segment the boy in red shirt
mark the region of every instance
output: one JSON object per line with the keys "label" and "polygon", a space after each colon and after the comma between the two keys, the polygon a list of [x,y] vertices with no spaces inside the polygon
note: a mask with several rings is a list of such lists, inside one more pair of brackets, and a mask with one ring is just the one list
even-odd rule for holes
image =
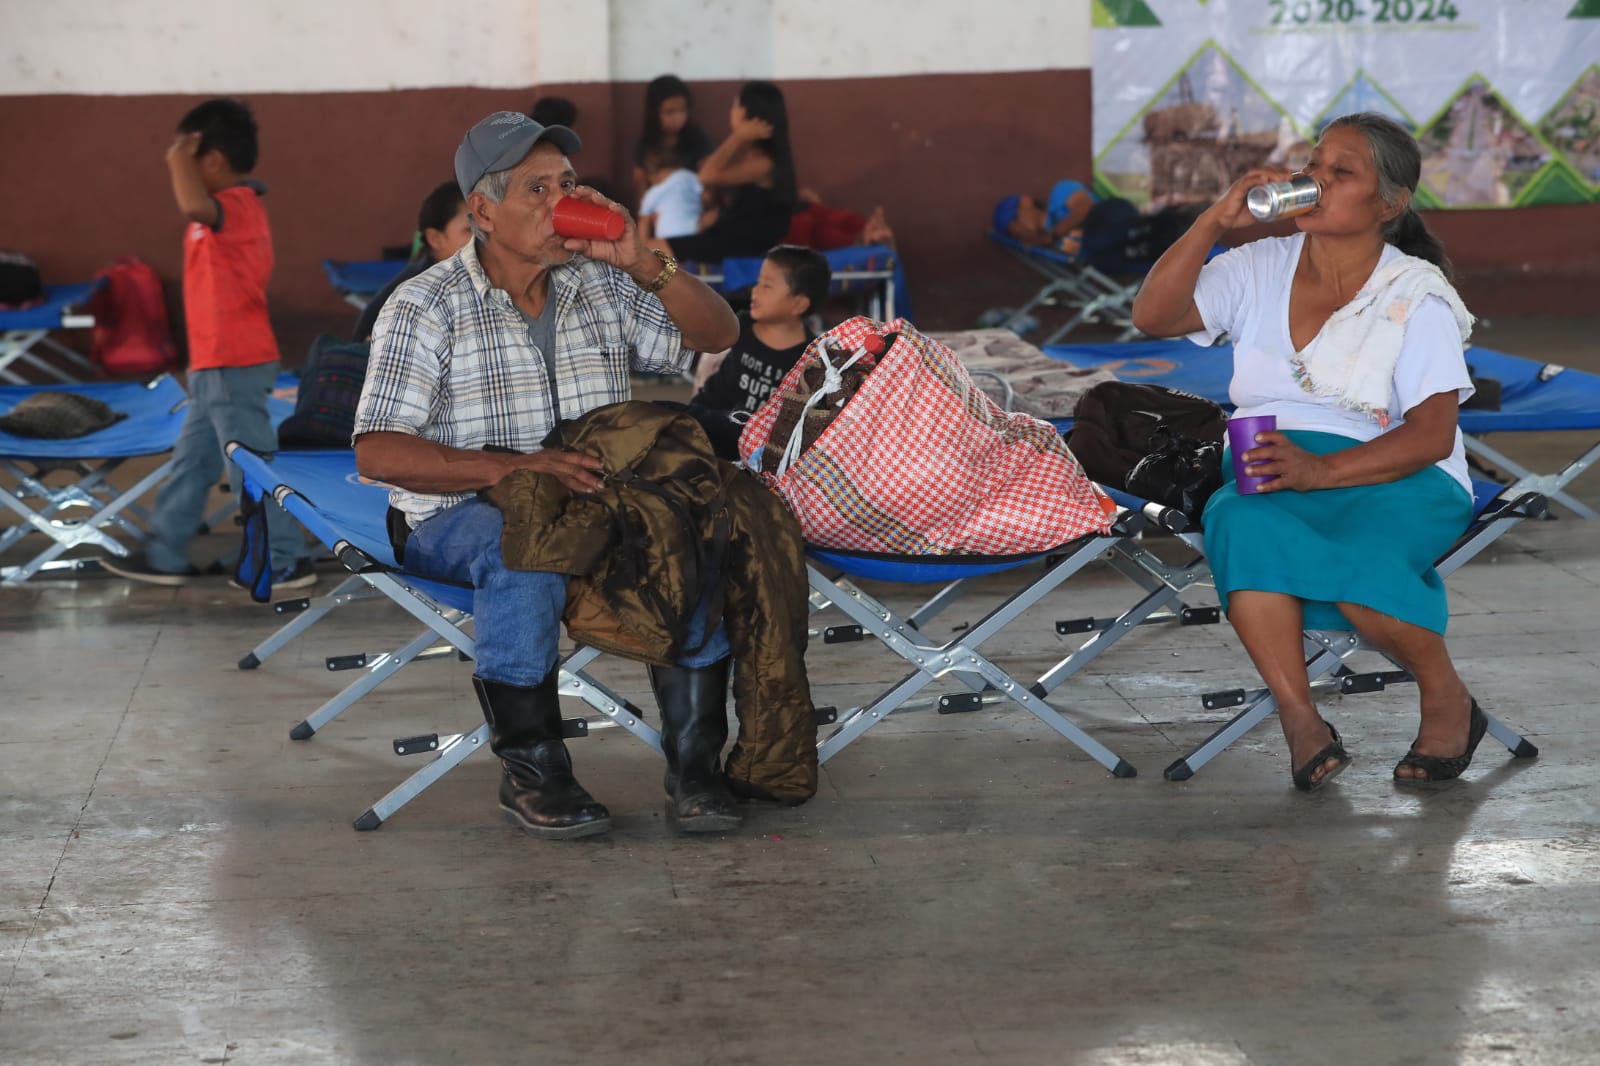
{"label": "boy in red shirt", "polygon": [[[223,445],[231,439],[266,453],[276,450],[276,436],[266,405],[277,375],[279,355],[266,310],[266,286],[273,267],[271,235],[261,197],[266,188],[248,178],[257,161],[257,127],[249,107],[235,100],[214,98],[185,114],[166,156],[176,203],[189,221],[185,235],[184,296],[188,338],[190,407],[173,455],[173,471],[159,493],[145,550],[127,559],[102,559],[104,569],[128,578],[163,585],[180,585],[202,573],[188,559],[188,546],[202,521],[206,498],[226,467],[235,494],[242,486],[237,468],[224,460]],[[302,533],[283,509],[269,501],[267,514],[274,587],[305,588],[315,582]]]}

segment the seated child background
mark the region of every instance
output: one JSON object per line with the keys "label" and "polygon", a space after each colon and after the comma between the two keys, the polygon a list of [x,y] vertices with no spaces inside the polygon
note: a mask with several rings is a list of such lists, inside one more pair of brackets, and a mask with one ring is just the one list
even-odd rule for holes
{"label": "seated child background", "polygon": [[749,311],[740,314],[740,335],[734,346],[725,352],[702,354],[695,371],[696,390],[689,407],[700,419],[720,457],[738,461],[737,441],[743,423],[730,417],[734,412],[752,413],[768,399],[816,336],[805,320],[823,305],[832,279],[827,261],[818,251],[791,245],[778,245],[765,255],[756,283],[751,292]]}
{"label": "seated child background", "polygon": [[643,195],[640,205],[640,219],[646,238],[673,239],[698,232],[702,208],[702,187],[695,173],[683,166],[681,156],[674,148],[656,147],[644,152],[642,167],[649,185]]}
{"label": "seated child background", "polygon": [[472,240],[465,199],[453,179],[435,187],[422,202],[414,235],[412,257],[405,268],[368,301],[353,332],[353,340],[360,342],[369,340],[378,315],[389,298],[400,285],[418,276],[437,263],[453,256]]}

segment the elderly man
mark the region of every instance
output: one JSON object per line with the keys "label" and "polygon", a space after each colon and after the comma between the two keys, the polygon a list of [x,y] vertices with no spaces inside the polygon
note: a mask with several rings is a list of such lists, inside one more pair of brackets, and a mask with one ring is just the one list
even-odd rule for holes
{"label": "elderly man", "polygon": [[[476,238],[463,249],[397,289],[377,319],[354,431],[357,466],[363,475],[391,484],[391,532],[408,571],[473,586],[477,652],[474,682],[502,768],[500,806],[530,833],[554,839],[607,832],[610,813],[577,782],[562,737],[556,662],[567,575],[506,569],[501,554],[502,514],[475,494],[519,468],[551,474],[575,492],[599,491],[601,464],[595,457],[540,447],[557,422],[629,398],[629,371],[673,372],[685,366],[693,351],[722,351],[737,340],[738,321],[721,297],[640,240],[633,220],[621,207],[578,185],[568,157],[581,147],[574,132],[501,111],[472,127],[455,154],[455,170]],[[720,631],[679,667],[650,669],[662,716],[673,815],[682,831],[721,831],[739,824],[737,805],[721,780],[718,758],[726,738],[727,641]],[[565,196],[585,199],[623,215],[626,229],[616,242],[563,239],[552,228],[552,207]]]}

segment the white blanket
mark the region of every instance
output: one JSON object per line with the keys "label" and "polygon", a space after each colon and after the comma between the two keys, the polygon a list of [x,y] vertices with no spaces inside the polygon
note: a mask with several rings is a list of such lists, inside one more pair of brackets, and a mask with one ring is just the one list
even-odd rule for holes
{"label": "white blanket", "polygon": [[1023,412],[1045,420],[1071,418],[1079,397],[1092,386],[1116,379],[1115,375],[1102,369],[1079,367],[1065,361],[1053,359],[1033,344],[1002,328],[927,334],[950,348],[973,377],[976,384],[993,400],[1008,410]]}

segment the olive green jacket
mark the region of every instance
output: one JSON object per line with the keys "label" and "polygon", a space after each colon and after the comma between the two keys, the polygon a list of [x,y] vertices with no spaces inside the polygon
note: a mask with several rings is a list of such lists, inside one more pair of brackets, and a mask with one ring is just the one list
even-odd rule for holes
{"label": "olive green jacket", "polygon": [[709,634],[720,617],[731,643],[738,736],[726,759],[726,776],[735,791],[794,803],[812,797],[817,787],[816,725],[804,660],[809,606],[803,540],[798,524],[779,499],[748,472],[717,458],[698,423],[686,414],[650,402],[631,401],[609,405],[557,426],[546,445],[594,455],[604,461],[604,489],[594,495],[573,493],[551,474],[522,470],[508,476],[485,494],[505,514],[502,554],[508,568],[570,573],[565,621],[574,641],[631,658],[669,666],[694,649],[684,647],[689,621],[705,598]]}

